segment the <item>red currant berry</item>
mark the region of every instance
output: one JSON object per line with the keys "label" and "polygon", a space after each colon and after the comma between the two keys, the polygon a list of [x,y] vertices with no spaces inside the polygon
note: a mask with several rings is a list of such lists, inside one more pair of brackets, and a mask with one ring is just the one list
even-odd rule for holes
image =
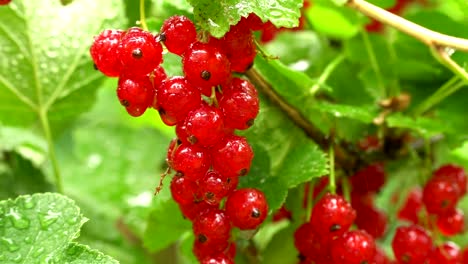
{"label": "red currant berry", "polygon": [[252,160],[254,155],[251,147],[248,143],[246,139],[242,137],[234,135],[229,135],[231,136],[227,136],[214,146],[211,151],[213,159],[213,168],[218,171],[222,174],[228,176],[241,176],[245,175],[249,172]]}
{"label": "red currant berry", "polygon": [[202,212],[209,209],[216,208],[208,204],[203,201],[193,201],[192,203],[184,204],[178,204],[181,211],[184,217],[192,221]]}
{"label": "red currant berry", "polygon": [[130,28],[127,32],[121,39],[119,46],[119,55],[123,70],[127,74],[135,76],[145,75],[149,73],[159,65],[162,63],[162,47],[160,43],[156,42],[153,35],[149,32],[141,30],[137,28]]}
{"label": "red currant berry", "polygon": [[315,261],[323,258],[324,256],[329,255],[329,251],[330,241],[326,239],[321,237],[314,229],[311,222],[306,222],[297,229],[294,234],[294,245],[301,255],[311,260]]}
{"label": "red currant berry", "polygon": [[253,97],[258,97],[258,93],[255,87],[252,83],[247,80],[240,78],[235,77],[232,80],[229,84],[223,86],[222,89],[223,93],[247,93],[251,95]]}
{"label": "red currant berry", "polygon": [[385,182],[386,175],[385,174],[384,165],[381,163],[376,163],[368,166],[362,169],[350,178],[351,184],[352,184],[353,192],[363,193],[370,192],[378,192]]}
{"label": "red currant berry", "polygon": [[392,242],[392,248],[396,259],[399,263],[410,264],[419,264],[423,263],[431,249],[433,244],[431,238],[424,228],[417,225],[413,225],[406,227],[398,227]]}
{"label": "red currant berry", "polygon": [[210,166],[210,158],[209,154],[206,149],[201,148],[196,146],[188,145],[182,143],[175,151],[173,155],[172,164],[172,168],[176,171],[178,175],[186,177],[194,181],[201,179],[205,174],[208,170]]}
{"label": "red currant berry", "polygon": [[378,247],[376,249],[376,253],[375,253],[373,261],[370,262],[370,264],[391,264],[393,263],[388,257],[383,250]]}
{"label": "red currant berry", "polygon": [[223,198],[227,196],[229,191],[227,187],[227,182],[229,178],[223,176],[219,173],[215,171],[208,171],[201,181],[203,184],[200,185],[200,192],[204,201],[209,204],[216,205],[220,203]]}
{"label": "red currant berry", "polygon": [[423,205],[422,198],[422,192],[421,188],[417,187],[414,187],[409,193],[405,203],[402,207],[398,212],[398,218],[402,220],[407,220],[415,224],[419,223],[418,215]]}
{"label": "red currant berry", "polygon": [[185,177],[175,175],[171,182],[170,188],[173,199],[179,204],[190,204],[195,201],[199,200],[198,188],[199,188],[197,183]]}
{"label": "red currant berry", "polygon": [[234,259],[236,255],[237,247],[235,242],[231,242],[227,251],[226,254],[229,258]]}
{"label": "red currant berry", "polygon": [[461,167],[452,164],[448,164],[443,166],[442,166],[435,171],[433,175],[434,175],[433,178],[439,178],[439,177],[451,179],[453,181],[457,184],[461,192],[462,196],[466,194],[467,190],[467,176],[464,169]]}
{"label": "red currant berry", "polygon": [[187,79],[195,86],[201,89],[202,93],[207,96],[211,95],[211,89],[213,86],[220,85],[227,83],[230,77],[230,62],[224,53],[217,47],[208,43],[195,42],[187,49],[183,57],[182,64],[183,62],[183,70]]}
{"label": "red currant berry", "polygon": [[458,246],[452,242],[445,242],[445,243],[433,249],[429,255],[427,261],[428,264],[458,264],[462,263],[462,257],[463,257]]}
{"label": "red currant berry", "polygon": [[447,236],[452,236],[460,233],[463,232],[464,226],[464,214],[462,210],[458,209],[454,209],[442,215],[437,215],[436,225],[441,233]]}
{"label": "red currant berry", "polygon": [[223,253],[220,253],[216,255],[211,257],[212,256],[203,259],[201,260],[201,264],[234,264],[234,261]]}
{"label": "red currant berry", "polygon": [[191,144],[195,144],[203,146],[211,146],[215,144],[220,141],[225,134],[224,133],[223,119],[221,111],[218,108],[204,104],[202,106],[189,112],[185,120],[184,124],[186,131],[187,139]]}
{"label": "red currant berry", "polygon": [[461,254],[462,254],[462,263],[464,264],[468,264],[468,247],[466,247]]}
{"label": "red currant berry", "polygon": [[97,36],[94,37],[94,41],[90,49],[90,53],[95,64],[97,69],[101,71],[105,75],[111,77],[119,77],[121,70],[121,63],[118,56],[118,48],[120,40],[124,33],[122,30],[115,30],[107,29],[102,32]]}
{"label": "red currant berry", "polygon": [[445,178],[433,178],[424,186],[423,193],[423,202],[425,205],[428,212],[432,214],[442,214],[454,209],[460,197],[460,190],[457,184],[450,180]]}
{"label": "red currant berry", "polygon": [[184,16],[172,16],[164,21],[160,31],[161,33],[159,37],[164,43],[169,52],[179,55],[182,55],[185,51],[192,43],[196,41],[196,30],[195,26],[192,21],[188,18]]}
{"label": "red currant berry", "polygon": [[250,27],[251,30],[256,31],[260,30],[262,29],[264,24],[261,19],[260,17],[253,13],[250,13],[247,18],[242,18],[240,22],[238,23],[243,23],[247,26]]}
{"label": "red currant berry", "polygon": [[355,230],[351,231],[347,231],[336,239],[331,243],[331,252],[332,258],[335,263],[360,264],[365,263],[371,263],[375,255],[376,249],[374,238],[366,232],[361,230]]}
{"label": "red currant berry", "polygon": [[255,229],[264,221],[267,215],[268,211],[268,205],[265,197],[263,192],[257,189],[251,188],[246,188],[244,189],[238,189],[228,196],[225,207],[226,212],[235,227],[237,227],[242,230]]}
{"label": "red currant berry", "polygon": [[324,237],[333,237],[341,235],[349,229],[356,217],[356,212],[346,200],[341,196],[327,193],[315,204],[312,210],[311,221],[317,233]]}
{"label": "red currant berry", "polygon": [[379,238],[384,235],[387,228],[387,215],[383,212],[371,206],[363,206],[358,209],[356,207],[357,216],[355,222],[358,228],[363,230],[370,234],[373,238]]}
{"label": "red currant berry", "polygon": [[[219,107],[223,113],[225,122],[225,126],[230,128],[243,130],[248,128],[253,125],[255,119],[259,112],[259,100],[257,96],[250,93],[249,92],[239,91],[241,89],[231,88],[226,91],[219,102]],[[237,85],[234,82],[230,85]]]}
{"label": "red currant berry", "polygon": [[[150,72],[149,77],[150,80],[155,88],[155,90],[158,90],[162,83],[167,79],[167,75],[164,69],[160,64],[159,66],[158,66]],[[156,105],[155,103],[154,105]]]}
{"label": "red currant berry", "polygon": [[382,144],[380,140],[377,136],[373,135],[369,135],[363,139],[359,141],[358,140],[357,147],[361,150],[367,152],[372,152],[378,150],[382,148]]}
{"label": "red currant berry", "polygon": [[285,219],[290,220],[292,220],[292,215],[291,211],[290,211],[286,208],[284,204],[283,204],[281,208],[276,211],[273,215],[272,220],[273,222],[277,222],[281,221]]}
{"label": "red currant berry", "polygon": [[228,240],[222,241],[218,241],[218,243],[207,243],[201,242],[197,239],[195,239],[193,247],[193,252],[199,261],[203,260],[203,259],[211,257],[224,252],[228,249],[230,244]]}
{"label": "red currant berry", "polygon": [[199,243],[207,244],[212,244],[221,243],[229,240],[231,231],[231,223],[228,218],[225,212],[219,209],[213,208],[206,210],[202,212],[197,216],[193,222],[193,230],[195,238]]}
{"label": "red currant berry", "polygon": [[160,111],[161,117],[164,115],[170,118],[176,122],[183,121],[188,112],[198,107],[201,103],[202,99],[199,91],[193,86],[183,77],[175,76],[177,77],[172,77],[163,82],[158,90],[156,97],[157,97],[157,107]]}
{"label": "red currant berry", "polygon": [[[148,77],[144,76],[132,78],[128,78],[125,76],[121,76],[119,79],[117,91],[117,95],[122,106],[124,106],[127,110],[132,116],[138,116],[144,113],[146,109],[150,106],[153,100],[154,96],[154,90],[152,85]],[[129,109],[134,111],[128,111]]]}
{"label": "red currant berry", "polygon": [[12,0],[0,0],[0,5],[8,5],[11,1]]}
{"label": "red currant berry", "polygon": [[225,183],[225,187],[227,191],[227,195],[231,194],[231,193],[237,189],[239,182],[239,177],[235,176],[230,176],[232,177],[227,177]]}

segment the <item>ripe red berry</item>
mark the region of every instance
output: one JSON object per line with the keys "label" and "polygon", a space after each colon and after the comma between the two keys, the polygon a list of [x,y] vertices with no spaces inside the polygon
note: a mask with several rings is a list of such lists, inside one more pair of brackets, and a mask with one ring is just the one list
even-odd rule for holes
{"label": "ripe red berry", "polygon": [[171,118],[175,122],[183,121],[185,118],[188,112],[198,107],[201,103],[202,99],[199,91],[187,81],[184,77],[176,76],[177,77],[172,77],[164,81],[159,88],[156,96],[157,100],[157,107],[162,117],[164,115]]}
{"label": "ripe red berry", "polygon": [[144,76],[129,78],[126,76],[121,76],[118,82],[117,95],[121,105],[125,107],[129,113],[133,116],[138,116],[144,113],[147,108],[151,105],[154,97],[155,92],[151,83],[148,77]]}
{"label": "ripe red berry", "polygon": [[6,5],[10,3],[12,1],[10,0],[0,0],[0,5]]}
{"label": "ripe red berry", "polygon": [[414,187],[408,194],[408,196],[404,204],[398,212],[398,218],[403,220],[407,220],[415,224],[419,223],[418,215],[423,205],[422,198],[422,192],[421,188],[417,187]]}
{"label": "ripe red berry", "polygon": [[111,77],[119,77],[121,70],[121,63],[119,59],[119,52],[118,48],[119,46],[120,40],[124,33],[124,31],[120,30],[116,30],[109,29],[102,31],[99,35],[94,37],[94,41],[90,49],[90,53],[95,64],[97,69],[101,71],[105,75]]}
{"label": "ripe red berry", "polygon": [[311,217],[311,221],[317,233],[324,237],[333,237],[341,235],[349,229],[356,217],[356,212],[346,200],[341,196],[327,193],[314,205]]}
{"label": "ripe red berry", "polygon": [[190,204],[200,199],[198,190],[199,188],[197,183],[185,177],[176,175],[172,180],[170,186],[171,193],[174,200],[179,204]]}
{"label": "ripe red berry", "polygon": [[173,155],[172,164],[172,168],[176,171],[178,175],[186,177],[195,181],[201,179],[205,174],[208,170],[210,166],[210,158],[209,154],[206,149],[201,148],[196,146],[189,145],[182,143],[175,151]]}
{"label": "ripe red berry", "polygon": [[222,243],[229,240],[231,231],[231,223],[228,218],[225,212],[219,209],[214,208],[210,208],[202,212],[197,216],[193,222],[193,232],[196,240],[200,243],[207,245],[213,245],[218,243]]}
{"label": "ripe red berry", "polygon": [[251,30],[256,31],[261,30],[263,27],[263,23],[260,17],[259,17],[254,13],[250,13],[247,18],[242,18],[240,22],[238,23],[243,23],[248,26],[249,26]]}
{"label": "ripe red berry", "polygon": [[199,261],[201,261],[206,258],[207,258],[226,252],[228,249],[230,244],[229,241],[219,241],[218,243],[210,244],[204,243],[200,243],[199,240],[195,239],[193,246],[193,252]]}
{"label": "ripe red berry", "polygon": [[196,144],[202,146],[211,146],[219,142],[225,134],[224,133],[224,126],[223,117],[221,111],[215,107],[204,104],[199,107],[191,111],[190,111],[185,119],[184,125],[186,130],[185,132],[188,141],[192,144]]}
{"label": "ripe red berry", "polygon": [[[167,75],[164,69],[160,64],[159,66],[158,66],[150,72],[149,77],[150,81],[152,82],[153,86],[155,89],[157,91],[163,82],[164,81],[167,79]],[[153,102],[153,105],[156,109],[156,102]]]}
{"label": "ripe red berry", "polygon": [[404,226],[398,227],[395,233],[392,243],[392,248],[396,259],[399,263],[410,264],[417,264],[424,263],[424,261],[431,249],[433,244],[431,238],[424,228],[417,225],[412,225],[410,226]]}
{"label": "ripe red berry", "polygon": [[301,255],[311,260],[317,261],[318,260],[323,259],[323,257],[329,255],[329,251],[330,241],[325,238],[321,237],[314,229],[311,222],[306,222],[297,229],[294,234],[294,245]]}
{"label": "ripe red berry", "polygon": [[425,205],[428,212],[432,214],[442,214],[454,209],[460,197],[460,190],[457,184],[450,180],[445,178],[433,178],[426,183],[423,190],[423,202]]}
{"label": "ripe red berry", "polygon": [[219,253],[214,256],[210,256],[205,258],[201,260],[201,264],[234,264],[234,261],[224,253]]}
{"label": "ripe red berry", "polygon": [[252,83],[247,80],[240,78],[234,77],[229,84],[223,86],[222,89],[223,93],[239,93],[237,92],[247,93],[254,97],[258,97],[258,93],[255,87]]}
{"label": "ripe red berry", "polygon": [[225,126],[230,128],[243,130],[248,128],[253,125],[255,119],[259,112],[259,100],[256,94],[253,94],[249,92],[245,92],[241,90],[237,82],[232,82],[231,86],[235,85],[234,87],[230,87],[230,89],[225,89],[226,91],[221,98],[219,102],[219,107],[223,114],[225,122]]}
{"label": "ripe red berry", "polygon": [[120,41],[119,48],[119,56],[122,66],[122,71],[129,75],[136,76],[148,74],[159,65],[162,63],[162,47],[160,43],[155,40],[153,35],[150,32],[144,31],[138,28],[130,28],[123,36]]}
{"label": "ripe red berry", "polygon": [[379,191],[382,186],[384,185],[386,176],[383,163],[374,163],[362,169],[354,174],[354,175],[350,177],[351,185],[352,183],[353,192],[363,193],[370,192],[375,192]]}
{"label": "ripe red berry", "polygon": [[229,191],[228,186],[230,179],[222,175],[218,172],[214,171],[208,171],[205,176],[201,179],[200,192],[203,199],[206,203],[214,205],[218,205],[222,199],[228,195]]}
{"label": "ripe red berry", "polygon": [[468,247],[467,247],[462,251],[461,255],[462,253],[462,263],[464,264],[468,264]]}
{"label": "ripe red berry", "polygon": [[179,55],[182,55],[185,51],[192,43],[196,41],[196,30],[195,26],[192,21],[188,18],[184,16],[172,16],[164,21],[160,31],[161,32],[159,37],[164,43],[169,52]]}
{"label": "ripe red berry", "polygon": [[447,236],[452,236],[460,233],[463,232],[464,226],[464,214],[462,210],[458,209],[454,209],[442,215],[437,215],[436,225],[441,233]]}
{"label": "ripe red berry", "polygon": [[430,253],[428,257],[427,262],[429,264],[459,264],[463,263],[462,260],[462,253],[459,248],[455,243],[451,242],[446,242],[441,245],[433,249]]}
{"label": "ripe red berry", "polygon": [[226,212],[235,227],[243,230],[252,229],[256,229],[265,219],[268,213],[268,205],[265,197],[262,191],[252,188],[247,188],[243,189],[239,189],[230,194],[227,199],[225,207]]}
{"label": "ripe red berry", "polygon": [[463,168],[453,164],[449,164],[442,166],[436,170],[433,174],[433,178],[445,178],[450,179],[455,182],[458,186],[460,190],[461,194],[461,196],[465,195],[467,191],[467,176],[464,169]]}
{"label": "ripe red berry", "polygon": [[193,201],[192,203],[184,204],[178,204],[183,216],[192,221],[202,212],[209,209],[214,208],[218,208],[203,202],[205,201]]}
{"label": "ripe red berry", "polygon": [[290,220],[292,219],[292,215],[291,211],[290,211],[286,208],[284,204],[283,204],[281,208],[276,211],[273,215],[272,220],[273,222],[277,222],[281,221],[285,219]]}
{"label": "ripe red berry", "polygon": [[376,254],[375,252],[374,258],[372,262],[369,263],[371,264],[391,264],[393,263],[388,257],[383,250],[378,247],[376,249]]}
{"label": "ripe red berry", "polygon": [[371,263],[374,257],[376,251],[376,247],[375,242],[373,237],[366,232],[361,230],[354,230],[352,231],[348,231],[343,234],[336,239],[332,241],[331,246],[331,252],[332,258],[335,263],[358,264],[367,263]]}
{"label": "ripe red berry", "polygon": [[230,62],[224,53],[216,46],[208,43],[195,42],[186,50],[182,60],[183,66],[183,70],[187,79],[195,86],[199,88],[203,95],[210,96],[212,87],[227,83],[230,77]]}
{"label": "ripe red berry", "polygon": [[363,230],[375,238],[379,238],[384,235],[387,228],[387,215],[382,211],[378,209],[371,206],[363,206],[356,208],[357,216],[355,222],[358,228]]}
{"label": "ripe red berry", "polygon": [[211,153],[213,158],[213,168],[218,171],[222,174],[228,176],[244,176],[249,172],[251,164],[253,157],[253,150],[244,137],[234,135],[230,135],[225,137],[217,144],[211,149]]}

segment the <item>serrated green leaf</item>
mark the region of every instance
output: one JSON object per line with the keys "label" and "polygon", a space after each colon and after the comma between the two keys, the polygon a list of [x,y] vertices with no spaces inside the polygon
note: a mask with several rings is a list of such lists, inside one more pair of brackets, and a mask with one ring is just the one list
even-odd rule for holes
{"label": "serrated green leaf", "polygon": [[295,225],[291,225],[286,228],[275,234],[275,235],[262,254],[264,263],[275,264],[292,264],[298,262],[298,253],[294,246],[294,232],[297,227]]}
{"label": "serrated green leaf", "polygon": [[217,1],[207,0],[187,0],[193,6],[193,10],[196,22],[200,25],[202,29],[207,31],[216,37],[222,37],[229,29],[230,25],[236,24],[240,21],[241,17],[246,17],[251,13],[255,13],[264,21],[271,21],[276,27],[287,27],[289,28],[297,26],[299,22],[300,12],[303,2],[302,0],[291,0],[287,1],[273,0],[259,0],[255,1],[245,0],[221,0]]}
{"label": "serrated green leaf", "polygon": [[109,256],[105,255],[104,254],[85,245],[78,244],[71,242],[68,246],[60,256],[51,261],[51,263],[62,264],[62,263],[73,264],[115,264],[120,263]]}
{"label": "serrated green leaf", "polygon": [[[86,220],[80,212],[74,201],[62,195],[53,193],[38,194],[21,196],[14,200],[8,200],[0,201],[0,260],[4,263],[66,263],[58,260],[66,259],[70,263],[83,263],[89,260],[87,263],[118,263],[109,257],[103,255],[84,246],[76,246],[76,244],[70,244],[72,240],[78,237],[80,228]],[[110,260],[103,262],[96,262],[98,256],[104,260]],[[81,252],[78,254],[71,254],[70,249],[75,249],[76,253]]]}
{"label": "serrated green leaf", "polygon": [[66,6],[62,6],[60,1],[39,0],[30,2],[22,1],[14,1],[10,5],[0,8],[0,52],[6,59],[0,61],[0,99],[3,103],[0,109],[0,118],[4,124],[28,126],[38,123],[38,113],[46,113],[53,128],[68,124],[79,114],[88,109],[93,102],[94,93],[97,86],[103,78],[102,74],[94,70],[88,51],[92,41],[92,37],[113,22],[119,21],[118,15],[121,7],[121,1],[98,1],[88,0],[76,1]]}

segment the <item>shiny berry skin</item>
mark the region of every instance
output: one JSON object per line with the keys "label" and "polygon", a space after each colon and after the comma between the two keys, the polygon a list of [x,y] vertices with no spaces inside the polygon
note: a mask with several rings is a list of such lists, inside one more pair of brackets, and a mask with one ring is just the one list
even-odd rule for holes
{"label": "shiny berry skin", "polygon": [[203,264],[234,264],[234,261],[225,254],[223,253],[219,253],[214,256],[210,256],[203,259],[202,259],[200,263]]}
{"label": "shiny berry skin", "polygon": [[184,204],[178,204],[179,208],[182,213],[184,217],[192,221],[202,212],[206,210],[215,208],[217,208],[213,206],[208,204],[203,201],[193,201],[192,203]]}
{"label": "shiny berry skin", "polygon": [[182,55],[185,51],[192,43],[196,41],[196,35],[197,35],[195,26],[192,21],[188,18],[184,16],[173,16],[165,20],[160,30],[161,33],[159,37],[164,43],[169,52],[179,55]]}
{"label": "shiny berry skin", "polygon": [[223,86],[222,89],[223,93],[237,93],[241,92],[242,93],[247,93],[254,97],[258,97],[258,93],[255,87],[252,83],[247,80],[240,78],[234,77],[229,84]]}
{"label": "shiny berry skin", "polygon": [[161,115],[165,115],[171,118],[177,123],[182,122],[190,111],[200,106],[202,100],[199,90],[190,84],[184,77],[176,76],[177,77],[172,77],[164,81],[159,88],[156,95],[157,101],[157,107]]}
{"label": "shiny berry skin", "polygon": [[180,176],[186,177],[194,181],[198,180],[203,177],[208,170],[210,166],[210,158],[209,154],[206,149],[200,148],[196,146],[189,145],[182,143],[175,151],[173,155],[172,163],[172,167],[177,173]]}
{"label": "shiny berry skin", "polygon": [[[162,83],[167,79],[167,75],[164,69],[161,65],[159,65],[148,74],[149,78],[152,83],[155,90],[158,90]],[[154,101],[152,105],[156,105]]]}
{"label": "shiny berry skin", "polygon": [[268,205],[265,197],[263,192],[257,189],[251,188],[245,188],[243,189],[239,189],[230,194],[227,199],[225,207],[226,213],[228,215],[234,226],[242,230],[246,230],[255,229],[264,221],[267,216],[268,212]]}
{"label": "shiny berry skin", "polygon": [[426,207],[427,211],[432,214],[442,214],[454,209],[460,197],[460,190],[457,184],[450,180],[445,178],[433,178],[427,182],[423,189],[423,202]]}
{"label": "shiny berry skin", "polygon": [[118,49],[121,37],[124,35],[124,31],[108,29],[103,31],[99,35],[94,37],[94,41],[90,49],[90,53],[96,67],[100,71],[105,75],[109,77],[119,77],[121,70],[121,63],[118,54],[119,50]]}
{"label": "shiny berry skin", "polygon": [[207,146],[211,146],[219,142],[225,134],[224,133],[224,126],[223,117],[221,111],[215,107],[204,104],[199,107],[193,110],[188,113],[184,123],[186,136],[188,141],[192,144],[194,144],[207,147]]}
{"label": "shiny berry skin", "polygon": [[441,215],[437,215],[436,225],[439,230],[443,235],[448,236],[452,236],[460,233],[463,232],[464,228],[464,214],[462,210],[456,208],[446,213]]}
{"label": "shiny berry skin", "polygon": [[451,164],[447,164],[447,165],[442,166],[436,170],[433,174],[433,178],[445,178],[450,179],[455,182],[458,186],[460,190],[461,194],[461,196],[465,195],[467,191],[467,176],[464,169],[463,168],[456,165]]}
{"label": "shiny berry skin", "polygon": [[383,250],[378,247],[376,248],[376,252],[372,261],[370,264],[391,264],[393,263],[388,257]]}
{"label": "shiny berry skin", "polygon": [[195,239],[192,250],[197,259],[200,261],[206,258],[211,257],[218,254],[226,252],[229,249],[230,243],[229,241],[220,241],[217,243],[200,243],[199,240]]}
{"label": "shiny berry skin", "polygon": [[418,187],[414,187],[416,188],[411,189],[404,204],[400,209],[398,212],[397,217],[402,220],[406,220],[416,224],[419,222],[418,215],[420,211],[423,206],[422,197],[422,192],[421,188]]}
{"label": "shiny berry skin", "polygon": [[296,230],[294,234],[294,245],[301,255],[306,257],[312,260],[317,260],[321,258],[326,255],[329,255],[329,248],[330,244],[328,240],[323,238],[317,233],[315,231],[311,223],[307,222],[299,226]]}
{"label": "shiny berry skin", "polygon": [[147,108],[151,105],[154,98],[154,90],[152,85],[148,77],[144,76],[129,78],[125,76],[121,76],[118,82],[117,95],[120,102],[122,106],[124,106],[131,115],[136,117],[144,113]]}
{"label": "shiny berry skin", "polygon": [[273,222],[277,222],[281,221],[285,219],[290,220],[292,220],[292,215],[291,211],[286,208],[284,204],[283,204],[281,208],[276,211],[273,215],[272,220]]}
{"label": "shiny berry skin", "polygon": [[222,174],[228,176],[242,176],[247,175],[250,169],[251,163],[254,155],[251,147],[248,143],[246,139],[242,137],[234,135],[230,135],[225,137],[217,144],[211,149],[211,153],[213,158],[213,168],[218,171]]}
{"label": "shiny berry skin", "polygon": [[394,237],[392,241],[392,248],[396,259],[399,263],[408,264],[419,264],[423,263],[431,249],[433,245],[432,239],[425,229],[420,226],[416,225],[409,226],[404,226],[398,227],[395,233]]}
{"label": "shiny berry skin", "polygon": [[361,230],[354,230],[352,231],[348,231],[343,234],[336,239],[332,241],[331,246],[331,252],[332,258],[335,263],[358,264],[367,263],[371,263],[374,257],[376,251],[376,247],[375,242],[373,237],[366,232]]}
{"label": "shiny berry skin", "polygon": [[261,30],[263,27],[263,23],[260,17],[259,17],[254,13],[250,13],[247,18],[242,18],[240,22],[238,23],[243,23],[248,26],[249,26],[251,30],[256,31]]}
{"label": "shiny berry skin", "polygon": [[383,185],[384,185],[386,176],[383,163],[376,163],[368,166],[360,170],[350,177],[350,181],[354,192],[362,193],[371,192],[378,192]]}
{"label": "shiny berry skin", "polygon": [[333,194],[327,193],[314,205],[311,217],[311,221],[317,233],[324,237],[330,237],[330,238],[341,235],[349,229],[356,217],[356,212],[346,200],[341,196]]}
{"label": "shiny berry skin", "polygon": [[153,35],[149,32],[136,28],[132,28],[127,31],[127,33],[121,38],[119,46],[119,56],[122,66],[122,71],[127,74],[136,76],[148,74],[159,65],[162,63],[162,47],[160,43],[156,41]]}
{"label": "shiny berry skin", "polygon": [[195,219],[192,226],[194,235],[197,242],[202,243],[207,245],[209,244],[213,245],[217,243],[221,243],[229,240],[231,231],[231,223],[228,218],[225,212],[222,210],[214,208],[210,208],[200,213]]}
{"label": "shiny berry skin", "polygon": [[226,91],[221,98],[219,102],[219,107],[223,114],[225,122],[225,126],[230,128],[242,130],[246,129],[253,125],[255,119],[259,112],[259,100],[257,96],[250,93],[237,90],[231,88]]}
{"label": "shiny berry skin", "polygon": [[462,260],[462,255],[460,249],[455,243],[451,242],[446,242],[441,245],[433,249],[430,253],[427,259],[427,263],[430,264],[459,264],[463,263]]}
{"label": "shiny berry skin", "polygon": [[172,180],[170,186],[172,197],[178,204],[190,204],[195,201],[199,200],[199,196],[198,191],[199,188],[197,183],[185,177],[176,175]]}
{"label": "shiny berry skin", "polygon": [[224,197],[225,197],[229,194],[228,178],[215,171],[208,171],[204,177],[199,181],[202,183],[199,190],[204,201],[209,204],[214,205],[218,205]]}
{"label": "shiny berry skin", "polygon": [[462,264],[468,264],[468,247],[465,248],[465,250],[464,248],[461,254],[462,254]]}
{"label": "shiny berry skin", "polygon": [[220,85],[227,83],[230,77],[230,63],[227,57],[217,46],[199,42],[195,42],[185,52],[182,60],[183,66],[183,70],[187,79],[190,83],[199,88],[204,95],[209,96],[211,95],[211,89],[213,86]]}

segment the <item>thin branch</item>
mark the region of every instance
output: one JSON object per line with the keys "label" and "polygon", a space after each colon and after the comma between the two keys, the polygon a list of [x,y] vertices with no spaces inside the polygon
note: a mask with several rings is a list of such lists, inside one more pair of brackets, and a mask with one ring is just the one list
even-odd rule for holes
{"label": "thin branch", "polygon": [[328,149],[329,142],[328,138],[294,107],[290,105],[274,91],[273,87],[253,68],[246,72],[246,75],[258,89],[262,92],[276,105],[300,128],[302,129],[307,136],[313,140],[323,148],[321,149]]}
{"label": "thin branch", "polygon": [[450,57],[446,48],[441,46],[434,46],[430,47],[432,48],[433,55],[437,58],[440,63],[444,65],[457,75],[458,77],[468,84],[468,73],[456,62]]}
{"label": "thin branch", "polygon": [[426,28],[405,19],[401,17],[365,1],[366,0],[349,0],[346,5],[380,22],[393,27],[419,40],[429,46],[441,46],[450,47],[459,50],[468,52],[468,39],[463,39],[439,33]]}

